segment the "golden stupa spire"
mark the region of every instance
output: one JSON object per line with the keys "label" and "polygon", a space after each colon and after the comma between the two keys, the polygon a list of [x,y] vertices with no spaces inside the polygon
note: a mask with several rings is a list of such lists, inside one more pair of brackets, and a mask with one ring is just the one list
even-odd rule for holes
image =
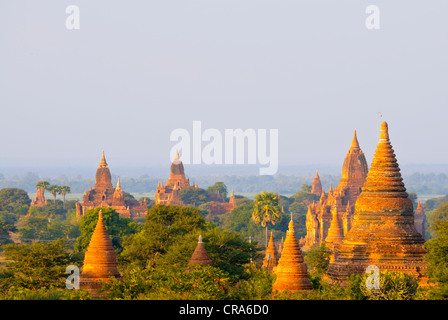
{"label": "golden stupa spire", "polygon": [[102,156],[100,162],[99,167],[107,167],[107,162],[106,162],[104,150],[102,152]]}

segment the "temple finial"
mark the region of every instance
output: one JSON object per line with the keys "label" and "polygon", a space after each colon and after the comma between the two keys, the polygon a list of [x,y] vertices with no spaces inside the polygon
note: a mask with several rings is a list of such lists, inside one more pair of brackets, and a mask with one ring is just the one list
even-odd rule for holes
{"label": "temple finial", "polygon": [[388,126],[388,124],[384,121],[383,123],[382,121],[381,128],[380,137],[380,141],[383,140],[389,141]]}
{"label": "temple finial", "polygon": [[102,167],[107,167],[107,162],[106,162],[104,150],[102,151],[102,155],[99,166]]}
{"label": "temple finial", "polygon": [[354,130],[354,135],[353,140],[351,146],[351,148],[360,148],[359,146],[359,142],[358,142],[356,130]]}
{"label": "temple finial", "polygon": [[120,180],[120,178],[118,178],[117,182],[116,189],[121,189]]}
{"label": "temple finial", "polygon": [[178,151],[178,149],[176,149],[176,152],[172,162],[177,164],[181,162]]}

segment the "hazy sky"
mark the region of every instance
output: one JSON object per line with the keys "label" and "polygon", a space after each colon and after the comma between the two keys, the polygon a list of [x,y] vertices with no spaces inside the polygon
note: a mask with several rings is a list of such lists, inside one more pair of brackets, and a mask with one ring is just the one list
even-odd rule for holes
{"label": "hazy sky", "polygon": [[[176,127],[191,131],[193,120],[201,121],[203,129],[279,129],[279,165],[342,164],[356,128],[360,145],[370,164],[377,142],[377,112],[389,123],[391,140],[400,164],[448,164],[448,78],[448,1],[417,1],[221,0],[96,1],[0,0],[0,166],[97,166],[103,148],[110,166],[149,166],[169,163],[170,134]],[[376,4],[380,10],[380,30],[368,30],[365,25],[367,5]],[[69,4],[80,8],[80,30],[68,30],[65,24]]]}

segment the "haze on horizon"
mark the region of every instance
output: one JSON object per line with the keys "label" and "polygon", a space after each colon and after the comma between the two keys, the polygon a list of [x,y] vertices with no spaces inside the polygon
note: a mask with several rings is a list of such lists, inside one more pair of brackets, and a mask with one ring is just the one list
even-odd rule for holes
{"label": "haze on horizon", "polygon": [[[193,121],[200,120],[204,129],[279,129],[279,165],[316,165],[340,167],[356,130],[360,145],[370,165],[377,142],[378,111],[389,125],[390,137],[400,166],[415,164],[448,164],[448,150],[442,143],[448,139],[447,120],[448,28],[446,1],[373,1],[284,1],[250,0],[150,1],[140,2],[75,0],[69,3],[54,0],[30,1],[0,1],[0,72],[1,148],[0,167],[96,167],[103,149],[112,167],[144,167],[167,165],[170,149],[175,143],[170,141],[170,133],[177,128],[191,130]],[[381,10],[381,30],[366,30],[366,6],[376,4]],[[80,7],[80,30],[67,30],[65,9],[70,3]]]}

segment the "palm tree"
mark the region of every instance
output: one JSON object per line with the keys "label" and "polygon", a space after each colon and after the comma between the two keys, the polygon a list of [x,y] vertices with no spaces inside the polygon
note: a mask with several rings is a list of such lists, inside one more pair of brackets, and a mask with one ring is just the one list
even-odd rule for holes
{"label": "palm tree", "polygon": [[61,187],[57,185],[51,185],[48,190],[49,190],[49,192],[53,195],[54,199],[54,207],[56,211],[56,200],[57,194],[60,194],[61,192]]}
{"label": "palm tree", "polygon": [[72,193],[71,192],[71,188],[69,186],[65,185],[60,187],[60,194],[62,195],[63,199],[63,206],[65,210],[65,200],[66,194]]}
{"label": "palm tree", "polygon": [[280,220],[281,216],[281,210],[279,204],[279,196],[275,193],[263,191],[255,196],[254,209],[252,214],[252,218],[256,223],[261,222],[261,226],[266,228],[266,248],[268,245],[268,224],[271,223],[274,225]]}
{"label": "palm tree", "polygon": [[36,188],[39,189],[43,189],[44,191],[49,190],[50,183],[47,181],[43,180],[36,182]]}

